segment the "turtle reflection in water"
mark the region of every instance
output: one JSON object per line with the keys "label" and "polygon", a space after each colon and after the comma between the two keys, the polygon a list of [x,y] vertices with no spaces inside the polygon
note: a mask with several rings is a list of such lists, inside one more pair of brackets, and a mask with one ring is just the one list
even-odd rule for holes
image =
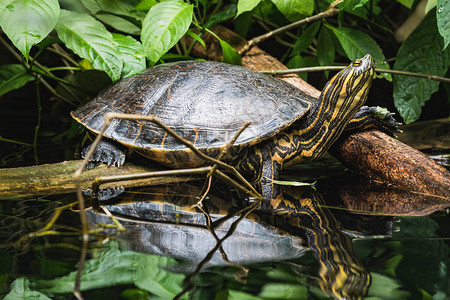
{"label": "turtle reflection in water", "polygon": [[[351,122],[352,130],[359,130],[378,125],[390,127],[397,125],[390,116],[382,121],[374,117],[374,110],[364,106],[374,73],[374,65],[370,54],[354,61],[327,83],[318,99],[307,95],[284,81],[240,67],[216,62],[188,61],[156,66],[148,69],[141,74],[119,81],[92,101],[73,112],[72,116],[92,132],[99,133],[104,123],[104,118],[107,113],[135,114],[156,117],[210,157],[217,158],[225,146],[247,121],[251,121],[250,126],[242,133],[222,160],[232,165],[240,172],[253,174],[253,182],[265,199],[275,199],[278,194],[271,180],[276,179],[281,169],[304,161],[321,157]],[[157,125],[151,122],[121,119],[114,119],[103,135],[109,140],[102,141],[92,156],[92,160],[119,165],[123,164],[125,156],[118,143],[134,149],[148,158],[173,168],[189,168],[205,165],[203,160]]]}
{"label": "turtle reflection in water", "polygon": [[[366,295],[370,281],[370,275],[365,270],[354,253],[350,237],[342,233],[337,220],[324,205],[321,195],[312,189],[295,189],[283,188],[283,200],[275,210],[269,205],[262,205],[245,219],[240,222],[235,231],[222,245],[224,251],[231,262],[246,265],[259,262],[269,262],[294,259],[303,256],[308,247],[312,249],[320,265],[319,284],[322,290],[341,299],[360,299]],[[145,192],[119,196],[114,202],[121,200],[117,205],[104,205],[127,227],[127,233],[119,239],[128,241],[126,247],[138,251],[169,256],[189,262],[191,267],[181,271],[192,271],[216,244],[210,232],[200,226],[205,224],[205,216],[191,207],[197,202],[196,196],[202,193],[201,188],[191,184],[184,184],[178,187],[174,185],[149,189]],[[234,213],[249,204],[242,204],[233,192],[213,187],[209,194],[210,199],[204,202],[204,209],[209,212],[213,222],[212,226],[222,224],[214,229],[219,238],[227,233],[232,223],[239,218]],[[217,251],[206,266],[227,265]],[[108,218],[90,212],[89,217],[92,223],[111,222]],[[226,218],[227,222],[221,223],[222,218]]]}

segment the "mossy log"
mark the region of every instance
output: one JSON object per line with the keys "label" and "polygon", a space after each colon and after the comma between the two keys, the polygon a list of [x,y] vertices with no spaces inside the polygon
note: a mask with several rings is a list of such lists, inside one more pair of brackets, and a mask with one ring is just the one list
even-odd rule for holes
{"label": "mossy log", "polygon": [[[82,160],[74,160],[57,163],[15,168],[8,168],[0,169],[0,199],[8,199],[31,196],[42,196],[54,194],[62,194],[76,192],[75,183],[73,179],[74,174],[81,164]],[[158,171],[156,169],[128,162],[120,168],[101,165],[91,170],[87,170],[82,173],[80,184],[83,188],[91,187],[95,178],[102,176],[106,176],[125,175]],[[120,181],[120,183],[110,183],[102,185],[102,188],[117,187],[117,186],[128,187],[135,187],[179,182],[197,178],[193,176],[159,176],[146,179],[127,181]]]}

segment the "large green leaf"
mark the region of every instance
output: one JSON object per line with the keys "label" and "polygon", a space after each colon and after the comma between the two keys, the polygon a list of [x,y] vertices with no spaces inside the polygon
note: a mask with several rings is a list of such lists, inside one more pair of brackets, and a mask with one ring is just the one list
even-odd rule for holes
{"label": "large green leaf", "polygon": [[33,45],[43,40],[53,29],[58,20],[60,9],[58,0],[0,0],[0,26],[12,42],[19,50],[28,60],[28,53]]}
{"label": "large green leaf", "polygon": [[437,23],[439,32],[444,39],[444,48],[446,48],[450,42],[450,1],[448,0],[437,0],[437,7],[436,11]]}
{"label": "large green leaf", "polygon": [[[425,18],[422,22],[401,46],[397,54],[397,59],[393,69],[442,76],[447,72],[450,62],[450,49],[448,46],[444,51],[444,41],[442,37],[439,33],[436,24],[436,16],[433,10]],[[406,123],[410,123],[416,121],[419,117],[421,113],[421,108],[434,92],[438,91],[439,82],[429,80],[415,77],[393,75],[394,97],[394,103],[400,114]]]}
{"label": "large green leaf", "polygon": [[35,79],[33,75],[28,72],[23,65],[17,64],[12,64],[10,65],[6,65],[0,66],[0,96],[12,90],[17,89],[25,85],[26,83]]}
{"label": "large green leaf", "polygon": [[390,68],[385,61],[385,57],[384,56],[381,49],[375,41],[375,40],[368,35],[358,30],[349,28],[341,27],[336,28],[328,25],[328,28],[332,29],[335,35],[338,39],[347,56],[350,60],[354,60],[362,57],[367,54],[371,55],[375,61],[377,67],[386,68]]}
{"label": "large green leaf", "polygon": [[61,10],[60,18],[55,28],[60,39],[64,42],[66,46],[79,56],[88,60],[94,68],[105,71],[113,81],[120,79],[123,63],[119,56],[117,43],[113,39],[112,34],[99,22],[92,17],[87,15],[69,11]]}
{"label": "large green leaf", "polygon": [[192,21],[193,11],[193,6],[183,2],[161,2],[151,8],[144,20],[142,28],[141,39],[144,46],[144,49],[150,65],[154,65],[159,60],[161,56],[175,45],[178,41],[187,31]]}
{"label": "large green leaf", "polygon": [[275,5],[280,12],[287,18],[292,21],[295,21],[302,17],[309,16],[313,13],[314,7],[314,0],[271,0]]}
{"label": "large green leaf", "polygon": [[123,61],[122,78],[130,77],[130,76],[141,73],[146,67],[146,63],[144,51],[143,47],[141,43],[130,36],[126,36],[119,34],[113,33],[113,37],[114,41],[118,44],[119,49],[120,57]]}
{"label": "large green leaf", "polygon": [[238,3],[237,8],[237,12],[236,17],[245,12],[253,10],[262,0],[239,0]]}

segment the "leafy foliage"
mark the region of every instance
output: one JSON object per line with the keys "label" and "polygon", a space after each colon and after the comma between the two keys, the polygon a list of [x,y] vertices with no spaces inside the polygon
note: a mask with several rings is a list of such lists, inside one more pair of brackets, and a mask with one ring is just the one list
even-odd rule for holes
{"label": "leafy foliage", "polygon": [[[2,30],[1,40],[16,57],[21,57],[17,62],[12,54],[5,66],[0,66],[0,96],[16,89],[26,88],[26,83],[34,80],[43,82],[38,88],[45,86],[56,99],[63,100],[73,108],[92,96],[92,92],[103,88],[111,82],[91,70],[104,73],[113,81],[138,74],[148,67],[175,60],[194,59],[192,41],[207,49],[204,39],[206,33],[212,33],[222,51],[224,62],[241,65],[241,55],[225,40],[214,34],[214,26],[222,23],[249,39],[273,29],[329,10],[331,6],[340,9],[336,15],[320,19],[311,18],[302,25],[277,36],[261,47],[274,52],[281,61],[290,67],[307,67],[320,65],[345,64],[368,53],[374,57],[377,67],[442,76],[448,73],[449,63],[448,52],[450,40],[450,5],[448,0],[428,1],[426,17],[405,41],[396,41],[395,29],[402,23],[392,25],[392,17],[381,1],[353,0],[336,1],[330,0],[235,0],[231,1],[179,0],[84,0],[80,1],[36,0],[0,0],[0,26]],[[439,83],[407,76],[395,76],[392,83],[394,88],[393,99],[387,105],[394,105],[406,123],[418,120],[425,102],[439,89]],[[401,11],[405,18],[419,7],[411,0],[398,0],[389,6]],[[321,74],[316,83],[323,84],[326,78]],[[383,74],[379,77],[391,80],[390,75]],[[71,117],[66,113],[66,125]],[[44,61],[52,56],[53,62]],[[301,74],[302,78],[307,78],[307,74]],[[373,103],[378,106],[387,103]],[[3,39],[6,34],[10,41]]]}
{"label": "leafy foliage", "polygon": [[[417,29],[412,33],[399,49],[398,58],[394,66],[394,69],[441,76],[445,75],[450,65],[450,47],[443,50],[444,46],[444,41],[437,30],[435,13],[430,12]],[[421,108],[434,92],[438,91],[439,82],[435,82],[420,78],[401,76],[394,76],[394,99],[396,106],[406,123],[410,123],[416,121],[419,117],[421,112]]]}

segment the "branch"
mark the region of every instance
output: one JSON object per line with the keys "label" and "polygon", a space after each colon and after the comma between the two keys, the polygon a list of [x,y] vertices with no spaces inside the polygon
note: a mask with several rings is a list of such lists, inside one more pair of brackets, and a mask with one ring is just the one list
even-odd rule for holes
{"label": "branch", "polygon": [[[268,70],[260,71],[263,73],[273,75],[281,75],[297,73],[315,72],[326,71],[337,71],[341,70],[345,68],[345,66],[320,66],[316,67],[311,67],[299,68],[283,70]],[[439,76],[420,73],[408,72],[406,71],[394,70],[375,68],[375,72],[380,73],[387,73],[397,75],[417,77],[438,81],[446,83],[450,83],[450,78],[443,77]]]}

